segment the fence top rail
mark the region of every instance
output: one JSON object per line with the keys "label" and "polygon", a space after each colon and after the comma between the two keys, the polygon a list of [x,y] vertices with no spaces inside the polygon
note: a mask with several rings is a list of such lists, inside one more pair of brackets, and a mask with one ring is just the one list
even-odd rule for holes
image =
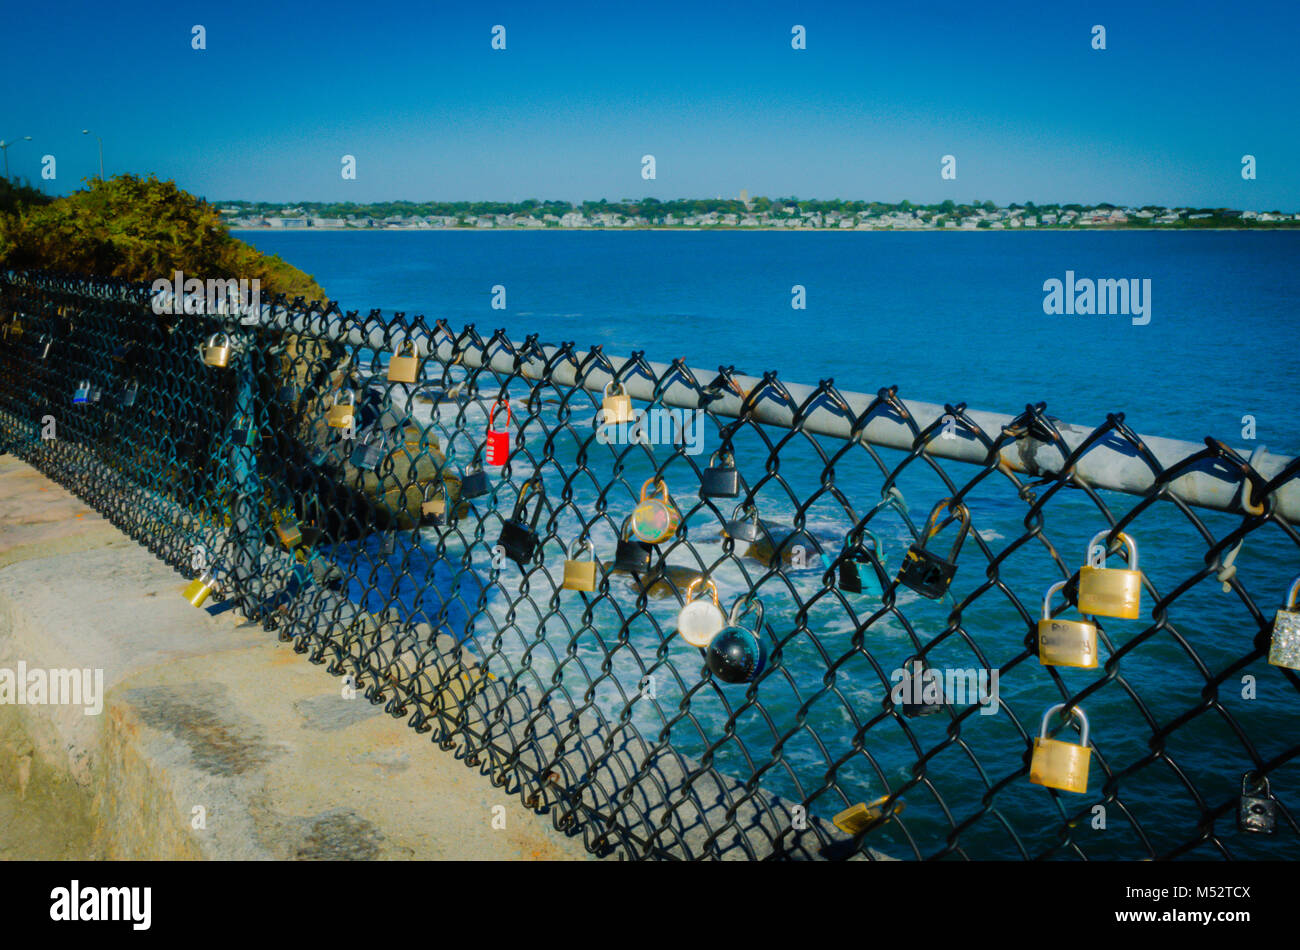
{"label": "fence top rail", "polygon": [[[995,450],[1003,470],[1048,480],[1071,467],[1074,480],[1094,488],[1145,496],[1156,487],[1158,472],[1174,469],[1180,474],[1165,481],[1168,493],[1195,507],[1262,515],[1269,508],[1292,524],[1300,521],[1300,466],[1295,458],[1269,453],[1265,446],[1236,450],[1210,438],[1202,444],[1134,433],[1123,426],[1123,415],[1110,416],[1103,427],[1070,424],[1046,415],[1042,403],[1017,416],[899,398],[889,389],[873,395],[836,389],[828,378],[816,387],[777,380],[774,372],[758,378],[721,367],[718,372],[696,371],[679,361],[669,364],[648,361],[639,353],[624,357],[537,342],[535,336],[518,345],[497,331],[485,341],[470,324],[458,334],[439,319],[433,328],[403,325],[401,312],[386,317],[377,309],[366,315],[280,297],[228,318],[247,328],[279,329],[380,351],[410,341],[420,357],[532,380],[548,377],[558,384],[600,393],[612,379],[621,383],[632,398],[688,410],[706,408],[717,416],[748,419],[785,429],[797,423],[804,432],[973,464],[986,464]],[[171,292],[156,294],[147,285],[105,280],[101,292],[114,298],[173,305]],[[70,280],[39,274],[57,289],[72,289]],[[10,274],[11,279],[31,279],[32,275]]]}

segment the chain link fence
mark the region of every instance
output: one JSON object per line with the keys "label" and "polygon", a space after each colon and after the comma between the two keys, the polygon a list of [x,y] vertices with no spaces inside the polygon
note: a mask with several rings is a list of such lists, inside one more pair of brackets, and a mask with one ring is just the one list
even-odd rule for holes
{"label": "chain link fence", "polygon": [[241,307],[224,290],[192,299],[117,281],[10,272],[0,280],[0,443],[74,492],[188,578],[187,596],[210,611],[234,607],[484,774],[599,852],[627,858],[1272,858],[1296,856],[1300,689],[1294,614],[1278,613],[1300,568],[1300,463],[1258,449],[1247,458],[1214,438],[1197,445],[1137,435],[1118,413],[1089,428],[1066,424],[1035,404],[1013,417],[905,400],[892,388],[871,396],[719,368],[715,372],[539,342],[375,311],[366,316],[284,299]]}

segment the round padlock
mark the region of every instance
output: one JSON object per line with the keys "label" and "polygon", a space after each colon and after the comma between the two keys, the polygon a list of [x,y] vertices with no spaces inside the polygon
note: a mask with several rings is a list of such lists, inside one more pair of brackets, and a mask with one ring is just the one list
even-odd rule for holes
{"label": "round padlock", "polygon": [[[713,675],[724,682],[732,684],[742,684],[754,681],[765,668],[767,656],[766,646],[761,636],[763,617],[762,603],[756,598],[740,597],[732,606],[729,618],[729,625],[712,638],[706,650],[706,664]],[[752,631],[739,625],[740,621],[752,608],[757,612],[757,618]]]}
{"label": "round padlock", "polygon": [[[631,526],[632,532],[637,539],[646,543],[655,544],[660,543],[672,537],[680,522],[680,514],[671,503],[667,486],[664,482],[652,477],[642,487],[640,500],[633,512]],[[651,495],[656,485],[662,488],[662,498]]]}
{"label": "round padlock", "polygon": [[[699,578],[689,585],[686,592],[686,602],[679,614],[677,622],[678,631],[686,642],[697,648],[707,648],[711,641],[727,625],[727,618],[720,606],[716,585],[713,581],[705,578]],[[700,585],[704,585],[710,596],[693,599],[694,592]]]}

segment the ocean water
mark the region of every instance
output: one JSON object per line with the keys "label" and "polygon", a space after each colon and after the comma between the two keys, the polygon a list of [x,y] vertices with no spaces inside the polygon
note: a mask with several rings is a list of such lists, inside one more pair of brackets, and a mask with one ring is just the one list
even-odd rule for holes
{"label": "ocean water", "polygon": [[[471,552],[503,670],[545,690],[557,680],[614,719],[651,664],[657,675],[658,703],[636,702],[632,717],[646,737],[668,734],[674,747],[744,779],[776,749],[781,762],[761,779],[764,786],[799,799],[833,780],[848,800],[822,795],[812,809],[823,816],[910,782],[903,819],[873,832],[872,845],[902,857],[939,854],[950,837],[970,857],[1034,856],[1059,844],[1062,814],[1076,820],[1071,842],[1090,857],[1135,857],[1186,841],[1198,817],[1193,789],[1214,805],[1234,795],[1243,771],[1286,752],[1297,735],[1297,690],[1264,660],[1232,670],[1254,636],[1256,623],[1240,600],[1207,578],[1179,596],[1154,634],[1149,593],[1139,621],[1102,620],[1102,656],[1117,672],[1042,667],[1024,645],[1042,590],[1082,561],[1089,537],[1107,524],[1088,500],[1059,494],[1047,507],[1047,545],[1033,538],[998,566],[998,577],[1023,603],[989,588],[950,623],[951,600],[928,602],[903,589],[897,602],[908,622],[885,613],[859,629],[881,606],[870,598],[821,594],[821,566],[770,574],[754,560],[726,555],[714,510],[696,498],[697,476],[683,459],[666,471],[691,541],[668,550],[668,561],[710,571],[726,605],[758,584],[771,650],[779,649],[783,672],[759,684],[764,716],[745,704],[745,687],[698,689],[699,655],[672,632],[677,601],[651,601],[639,612],[631,585],[617,578],[583,626],[516,603],[518,572],[493,575],[484,543]],[[869,392],[896,383],[905,397],[1012,413],[1037,400],[1067,421],[1095,426],[1117,410],[1141,433],[1197,441],[1209,433],[1239,447],[1297,453],[1300,434],[1292,418],[1300,371],[1286,356],[1297,340],[1300,233],[941,233],[387,232],[262,233],[240,236],[312,273],[344,309],[406,311],[554,342],[601,343],[614,355],[642,348],[650,360],[685,359],[706,372],[722,363],[804,384],[831,376],[841,388]],[[882,679],[928,642],[930,663],[941,668],[1002,667],[1001,698],[1017,715],[908,719],[907,730],[881,714]],[[1014,774],[1044,708],[1082,690],[1096,748],[1088,796],[1054,795]],[[1025,507],[1007,480],[989,478],[968,497],[975,524],[951,592],[959,600],[989,582],[982,550],[997,552],[1026,534]],[[618,457],[630,495],[595,516],[595,490],[575,484],[574,504],[557,506],[551,529],[562,540],[590,533],[602,558],[612,557],[618,520],[652,467],[641,452],[593,446],[589,468],[602,483]],[[1203,567],[1206,542],[1171,505],[1145,512],[1137,523],[1143,569],[1163,596]],[[1151,321],[1137,326],[1129,316],[1046,315],[1043,282],[1085,277],[1151,279]],[[878,499],[882,472],[857,450],[836,465],[836,485],[852,500],[853,514],[824,492],[805,512],[807,530],[821,550],[836,552],[848,527]],[[1300,564],[1293,542],[1273,530],[1254,534],[1237,559],[1249,592],[1269,615]],[[479,592],[451,594],[428,532],[418,553],[400,550],[372,578],[377,589],[393,589],[401,565],[423,564],[425,575],[399,583],[403,606],[433,615],[445,598],[472,604]],[[810,443],[798,441],[781,451],[781,480],[766,480],[756,496],[764,519],[788,524],[797,503],[819,492],[821,464]],[[1227,813],[1215,828],[1236,856],[1296,857],[1295,837],[1241,836]],[[939,478],[912,464],[900,481],[913,527],[946,491]],[[914,535],[898,513],[886,508],[871,523],[892,574]],[[763,479],[766,450],[752,430],[735,445],[748,484]],[[1273,771],[1272,792],[1294,812],[1300,805],[1300,761]],[[512,489],[476,505],[491,539],[514,501]],[[451,448],[467,459],[487,422],[472,412]],[[1153,747],[1147,717],[1160,724],[1185,715],[1189,721]],[[623,642],[593,684],[563,661],[572,653],[596,676],[614,641]],[[1215,538],[1237,526],[1231,515],[1197,512]],[[452,436],[453,406],[417,410]],[[554,453],[571,470],[579,441],[566,431]],[[1102,789],[1106,771],[1125,773],[1116,800]],[[1105,495],[1117,518],[1136,503],[1132,497]],[[338,556],[372,562],[377,541]],[[507,309],[489,308],[493,285],[506,286]],[[807,310],[791,310],[791,287],[806,288]],[[1244,415],[1256,417],[1257,442],[1241,439]],[[583,595],[565,592],[561,602],[574,620]],[[557,573],[565,551],[552,543],[545,561]],[[539,470],[554,500],[561,471]],[[1108,809],[1107,829],[1093,827],[1098,802]],[[1256,677],[1256,696],[1243,695],[1242,675]],[[578,431],[595,411],[587,408],[569,420]],[[534,472],[512,462],[515,485]],[[973,472],[945,465],[958,485]],[[1229,714],[1250,738],[1243,744],[1226,720]],[[676,711],[687,694],[694,722]],[[854,736],[873,718],[856,755]],[[800,618],[794,595],[811,607]],[[1191,855],[1217,856],[1208,844]]]}

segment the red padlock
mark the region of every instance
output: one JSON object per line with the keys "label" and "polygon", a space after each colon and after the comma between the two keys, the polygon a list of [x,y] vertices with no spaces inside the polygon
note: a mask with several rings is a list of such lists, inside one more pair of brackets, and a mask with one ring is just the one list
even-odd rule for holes
{"label": "red padlock", "polygon": [[[510,432],[511,412],[509,402],[499,402],[494,405],[489,418],[489,428],[487,434],[487,454],[486,463],[490,466],[497,466],[504,465],[510,453]],[[502,431],[497,431],[494,427],[497,410],[504,405],[506,412],[506,428]]]}

